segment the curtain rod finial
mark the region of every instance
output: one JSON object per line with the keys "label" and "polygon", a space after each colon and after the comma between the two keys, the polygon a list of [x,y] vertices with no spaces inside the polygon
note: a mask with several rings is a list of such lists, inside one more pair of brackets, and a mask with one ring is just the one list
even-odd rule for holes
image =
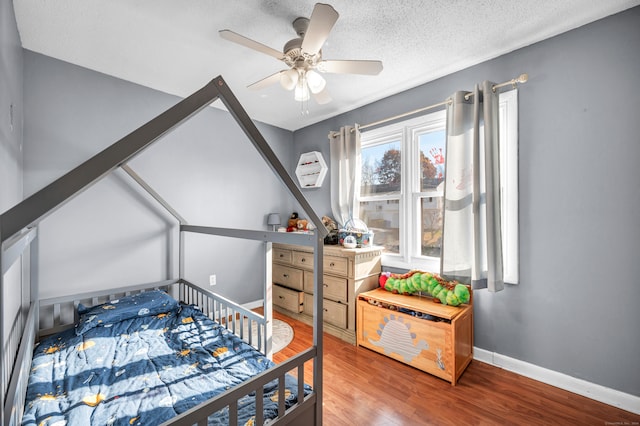
{"label": "curtain rod finial", "polygon": [[516,82],[521,83],[526,83],[528,80],[528,74],[526,73],[522,73],[516,80]]}

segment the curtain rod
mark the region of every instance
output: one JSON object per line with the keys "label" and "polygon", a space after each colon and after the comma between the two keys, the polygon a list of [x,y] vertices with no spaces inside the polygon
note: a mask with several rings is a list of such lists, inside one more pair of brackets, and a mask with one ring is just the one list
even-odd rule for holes
{"label": "curtain rod", "polygon": [[[363,125],[358,127],[360,130],[379,125],[384,123],[402,118],[446,105],[450,103],[452,99],[447,99],[447,100],[428,106],[417,109],[394,116]],[[501,87],[510,86],[514,89],[516,88],[518,83],[526,83],[528,80],[528,74],[524,73],[515,78],[505,82],[493,85],[492,89],[494,92]],[[465,100],[468,100],[474,93],[469,93],[465,96]],[[340,133],[332,131],[331,136],[335,137]],[[351,132],[356,131],[353,128]]]}

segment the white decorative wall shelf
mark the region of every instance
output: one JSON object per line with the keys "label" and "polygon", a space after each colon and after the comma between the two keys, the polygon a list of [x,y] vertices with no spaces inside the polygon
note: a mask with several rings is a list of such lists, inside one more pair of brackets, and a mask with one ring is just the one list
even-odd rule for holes
{"label": "white decorative wall shelf", "polygon": [[328,168],[321,153],[317,151],[313,151],[301,154],[295,172],[301,188],[316,188],[321,187],[327,172]]}

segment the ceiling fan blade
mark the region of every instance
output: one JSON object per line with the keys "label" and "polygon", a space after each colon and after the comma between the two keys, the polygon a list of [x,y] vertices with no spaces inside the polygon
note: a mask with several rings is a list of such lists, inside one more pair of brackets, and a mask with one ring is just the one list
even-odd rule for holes
{"label": "ceiling fan blade", "polygon": [[318,64],[317,69],[322,72],[371,75],[377,75],[382,71],[383,65],[381,61],[373,60],[323,60]]}
{"label": "ceiling fan blade", "polygon": [[338,19],[339,15],[332,6],[326,4],[318,3],[315,6],[311,16],[310,21],[301,46],[302,51],[310,55],[314,55],[317,54],[328,37],[331,30]]}
{"label": "ceiling fan blade", "polygon": [[283,53],[265,45],[243,36],[234,32],[230,30],[220,30],[219,33],[221,37],[225,39],[236,43],[273,57],[279,60],[283,60],[284,56]]}
{"label": "ceiling fan blade", "polygon": [[332,99],[327,89],[323,89],[323,90],[319,92],[314,94],[313,92],[311,93],[317,103],[322,105],[323,104],[329,103]]}
{"label": "ceiling fan blade", "polygon": [[281,74],[286,71],[279,71],[265,78],[251,84],[247,88],[251,90],[260,90],[265,88],[273,84],[280,82]]}

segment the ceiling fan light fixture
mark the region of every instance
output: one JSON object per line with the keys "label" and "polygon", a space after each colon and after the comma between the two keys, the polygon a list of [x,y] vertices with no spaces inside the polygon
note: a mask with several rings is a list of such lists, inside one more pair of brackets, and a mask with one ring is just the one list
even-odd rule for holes
{"label": "ceiling fan light fixture", "polygon": [[309,89],[306,83],[306,78],[298,79],[298,82],[295,87],[294,98],[296,101],[305,102],[310,99],[310,94]]}
{"label": "ceiling fan light fixture", "polygon": [[293,90],[296,86],[299,80],[299,74],[297,70],[293,68],[286,71],[283,71],[280,76],[280,83],[283,88],[288,91]]}
{"label": "ceiling fan light fixture", "polygon": [[311,93],[316,94],[320,92],[324,89],[326,85],[326,81],[320,74],[313,70],[309,70],[306,74],[306,79]]}

